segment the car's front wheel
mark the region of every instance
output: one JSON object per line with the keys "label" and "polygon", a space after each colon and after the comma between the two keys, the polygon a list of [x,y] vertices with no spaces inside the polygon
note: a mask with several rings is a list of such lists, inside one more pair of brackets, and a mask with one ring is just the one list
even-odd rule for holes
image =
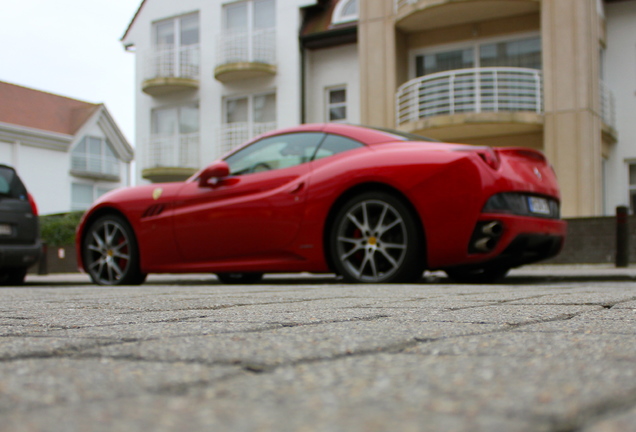
{"label": "car's front wheel", "polygon": [[126,220],[116,215],[108,215],[100,218],[91,224],[86,233],[82,245],[82,254],[85,268],[94,282],[101,285],[138,285],[144,282],[146,275],[140,271],[139,252],[134,232]]}
{"label": "car's front wheel", "polygon": [[337,213],[330,234],[330,250],[332,262],[337,272],[348,282],[371,283],[414,282],[422,276],[424,263],[423,248],[416,219],[402,201],[384,192],[367,192],[354,197],[344,204]]}

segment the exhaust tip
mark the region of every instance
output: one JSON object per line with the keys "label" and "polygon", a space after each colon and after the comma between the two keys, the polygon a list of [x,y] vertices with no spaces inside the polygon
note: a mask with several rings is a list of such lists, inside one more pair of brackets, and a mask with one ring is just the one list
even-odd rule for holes
{"label": "exhaust tip", "polygon": [[491,236],[497,237],[501,235],[503,232],[503,225],[498,221],[492,221],[482,226],[482,233],[486,235]]}
{"label": "exhaust tip", "polygon": [[483,237],[474,242],[474,247],[475,249],[483,252],[488,252],[492,251],[495,248],[496,244],[496,240],[491,237]]}

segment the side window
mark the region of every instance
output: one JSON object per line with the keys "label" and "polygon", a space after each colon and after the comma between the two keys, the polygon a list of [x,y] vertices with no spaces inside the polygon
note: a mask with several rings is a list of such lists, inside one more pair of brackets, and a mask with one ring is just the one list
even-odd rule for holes
{"label": "side window", "polygon": [[340,136],[334,135],[327,135],[327,136],[320,146],[314,158],[314,160],[320,159],[340,153],[360,147],[364,147],[364,145],[354,140]]}
{"label": "side window", "polygon": [[315,153],[318,146],[324,137],[324,133],[311,132],[307,133],[296,133],[264,138],[233,154],[225,159],[229,166],[231,175],[241,175],[295,166],[310,161]]}

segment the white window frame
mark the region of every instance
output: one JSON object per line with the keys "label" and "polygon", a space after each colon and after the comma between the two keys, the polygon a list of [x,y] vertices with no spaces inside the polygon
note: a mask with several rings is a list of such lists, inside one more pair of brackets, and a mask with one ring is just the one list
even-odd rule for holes
{"label": "white window frame", "polygon": [[[341,123],[347,122],[348,116],[348,94],[346,85],[339,85],[337,86],[331,86],[325,88],[325,118],[324,116],[326,122]],[[343,119],[331,120],[330,115],[331,108],[338,108],[343,106],[345,109],[345,115]],[[338,91],[343,90],[345,95],[345,99],[344,102],[332,103],[330,102],[331,98],[330,97],[332,92]]]}
{"label": "white window frame", "polygon": [[[71,210],[75,211],[79,211],[88,209],[93,202],[106,193],[115,189],[111,188],[104,187],[95,183],[73,182],[71,184]],[[74,201],[73,190],[75,185],[79,186],[90,187],[92,190],[92,201],[89,203],[79,203]]]}
{"label": "white window frame", "polygon": [[[97,175],[113,176],[120,177],[120,160],[112,146],[106,138],[88,134],[82,137],[71,151],[71,171]],[[88,140],[90,139],[96,140],[100,141],[100,153],[99,158],[100,168],[97,170],[92,170],[90,162],[92,155],[88,151]],[[86,166],[86,169],[82,169],[76,168],[74,160],[76,158],[83,160]],[[85,152],[79,152],[78,147],[83,141],[85,144]],[[112,154],[112,156],[106,153],[106,148],[108,148]],[[113,168],[111,171],[109,168],[112,163]]]}
{"label": "white window frame", "polygon": [[[349,22],[357,21],[359,17],[359,0],[340,0],[336,6],[332,15],[332,25],[341,24]],[[346,8],[352,1],[358,3],[357,8],[358,12],[354,14],[343,15]]]}
{"label": "white window frame", "polygon": [[[152,23],[152,47],[155,56],[157,56],[158,67],[157,76],[169,76],[198,78],[199,74],[199,49],[201,38],[201,23],[199,11],[195,11],[174,17],[159,20]],[[181,36],[181,24],[183,19],[189,17],[196,17],[198,36],[199,41],[194,44],[182,45]],[[157,34],[159,25],[168,23],[172,24],[174,39],[173,44],[164,46],[158,43]]]}
{"label": "white window frame", "polygon": [[409,80],[417,78],[416,73],[416,59],[418,56],[436,54],[451,51],[473,48],[473,60],[474,68],[480,68],[480,58],[479,47],[482,45],[504,42],[511,42],[536,37],[542,38],[539,31],[533,31],[509,35],[478,39],[469,41],[459,42],[437,45],[430,47],[411,50],[409,53],[409,63],[408,67],[409,71]]}

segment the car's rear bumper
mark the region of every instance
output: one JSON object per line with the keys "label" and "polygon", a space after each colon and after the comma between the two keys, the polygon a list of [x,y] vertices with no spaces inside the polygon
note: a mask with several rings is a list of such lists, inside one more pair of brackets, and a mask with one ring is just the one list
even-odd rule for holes
{"label": "car's rear bumper", "polygon": [[29,267],[38,261],[42,252],[42,245],[39,241],[32,245],[0,245],[0,268],[22,268]]}
{"label": "car's rear bumper", "polygon": [[[559,253],[565,240],[567,225],[565,221],[558,219],[522,216],[496,213],[484,213],[480,217],[467,246],[465,258],[459,266],[466,267],[499,266],[511,268],[540,261],[553,257]],[[483,228],[494,222],[499,223],[500,231],[493,233],[484,232],[489,230]]]}

